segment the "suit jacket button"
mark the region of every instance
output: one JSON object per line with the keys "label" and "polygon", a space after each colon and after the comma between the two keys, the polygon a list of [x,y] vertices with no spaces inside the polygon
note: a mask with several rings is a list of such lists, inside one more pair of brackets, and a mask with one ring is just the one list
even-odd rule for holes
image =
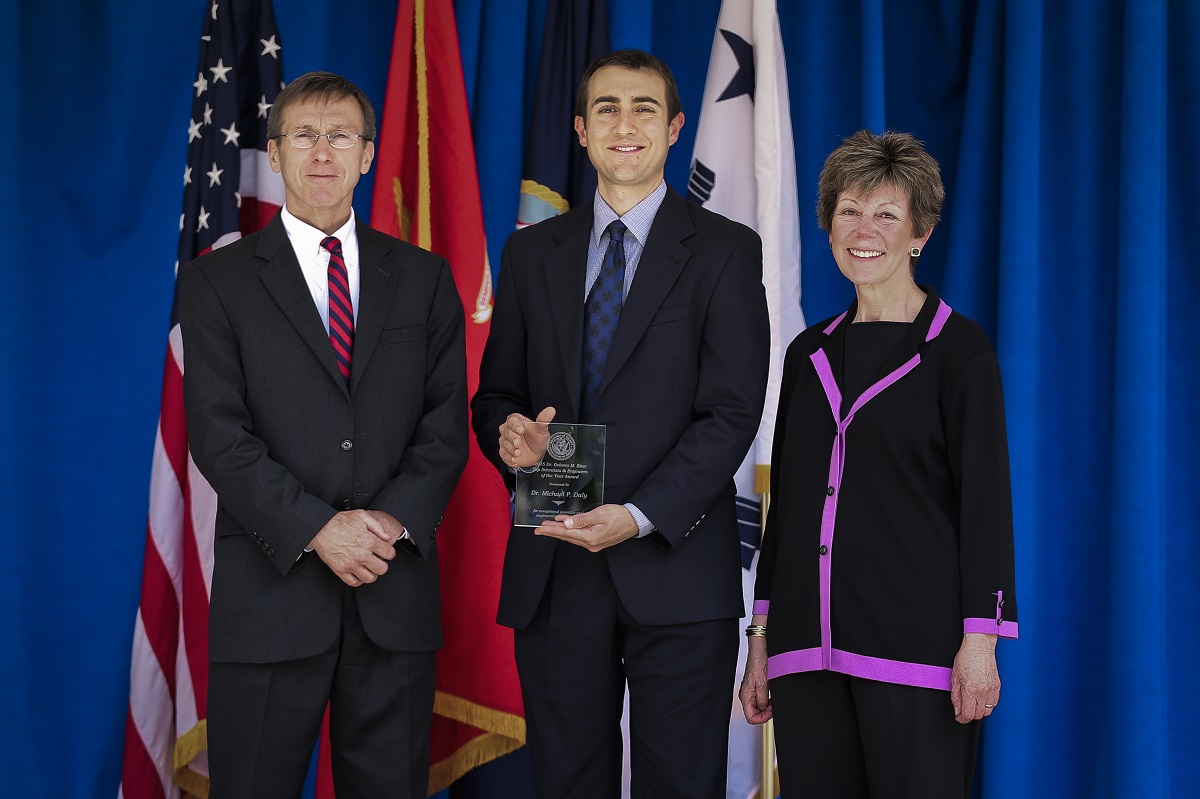
{"label": "suit jacket button", "polygon": [[268,547],[266,551],[269,555],[273,557],[275,554],[275,550],[272,548]]}
{"label": "suit jacket button", "polygon": [[832,496],[835,492],[835,490],[833,486],[828,486],[826,491],[827,495]]}
{"label": "suit jacket button", "polygon": [[342,441],[340,445],[343,451],[347,451],[351,450],[353,446],[353,442],[347,439]]}
{"label": "suit jacket button", "polygon": [[350,510],[352,506],[351,500],[347,498],[342,501],[342,510]]}
{"label": "suit jacket button", "polygon": [[827,555],[828,549],[826,545],[821,545],[819,549],[819,555],[823,556]]}

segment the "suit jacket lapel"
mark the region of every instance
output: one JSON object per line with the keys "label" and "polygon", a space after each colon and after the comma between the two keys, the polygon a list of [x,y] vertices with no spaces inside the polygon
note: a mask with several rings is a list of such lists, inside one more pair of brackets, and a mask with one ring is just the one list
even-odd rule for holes
{"label": "suit jacket lapel", "polygon": [[373,353],[393,301],[393,296],[399,281],[398,264],[392,262],[390,256],[392,249],[389,239],[364,225],[360,218],[356,225],[359,246],[360,304],[356,324],[351,377],[351,393],[357,387]]}
{"label": "suit jacket lapel", "polygon": [[266,263],[259,273],[260,279],[298,333],[337,383],[344,386],[344,381],[338,367],[328,335],[323,325],[293,249],[290,245],[281,218],[277,215],[262,231],[254,254]]}
{"label": "suit jacket lapel", "polygon": [[563,371],[575,419],[579,417],[580,410],[583,328],[584,291],[586,267],[593,217],[590,205],[580,209],[569,223],[565,224],[556,239],[557,247],[549,250],[543,260],[544,277],[550,302],[550,314],[554,325],[563,365]]}
{"label": "suit jacket lapel", "polygon": [[669,188],[653,223],[642,253],[629,294],[623,306],[612,346],[598,392],[602,393],[608,384],[633,352],[692,254],[681,242],[695,233],[695,229],[682,198]]}

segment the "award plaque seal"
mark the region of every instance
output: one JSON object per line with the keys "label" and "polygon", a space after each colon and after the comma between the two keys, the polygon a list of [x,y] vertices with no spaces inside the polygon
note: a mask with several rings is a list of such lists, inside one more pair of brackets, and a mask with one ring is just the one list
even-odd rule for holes
{"label": "award plaque seal", "polygon": [[537,466],[517,471],[514,501],[514,525],[534,527],[559,515],[583,513],[604,504],[605,425],[562,424],[547,423],[549,437],[545,455]]}

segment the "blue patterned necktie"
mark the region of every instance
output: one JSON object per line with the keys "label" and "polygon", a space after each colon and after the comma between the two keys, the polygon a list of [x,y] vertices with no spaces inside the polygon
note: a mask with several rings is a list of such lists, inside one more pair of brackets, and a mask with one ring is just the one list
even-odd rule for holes
{"label": "blue patterned necktie", "polygon": [[623,242],[626,227],[618,218],[607,227],[610,240],[604,255],[600,271],[585,304],[583,354],[583,383],[581,420],[586,423],[591,419],[598,391],[617,326],[622,306],[626,264]]}

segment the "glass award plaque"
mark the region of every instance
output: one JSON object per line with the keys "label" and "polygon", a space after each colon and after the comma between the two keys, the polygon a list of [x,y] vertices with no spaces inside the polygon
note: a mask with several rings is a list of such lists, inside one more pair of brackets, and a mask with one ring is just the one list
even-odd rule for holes
{"label": "glass award plaque", "polygon": [[534,527],[559,515],[587,512],[603,504],[606,428],[602,425],[552,423],[546,423],[548,435],[547,449],[540,464],[527,470],[517,469],[514,503],[514,525]]}

